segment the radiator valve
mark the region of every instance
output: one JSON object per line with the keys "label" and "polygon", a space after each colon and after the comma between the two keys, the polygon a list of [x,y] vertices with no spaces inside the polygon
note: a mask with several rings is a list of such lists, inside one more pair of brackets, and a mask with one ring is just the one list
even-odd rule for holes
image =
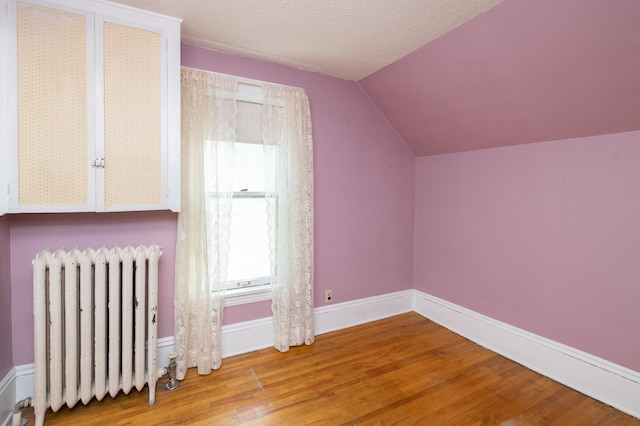
{"label": "radiator valve", "polygon": [[165,385],[165,389],[171,391],[175,390],[179,384],[176,379],[177,369],[177,365],[175,360],[177,356],[177,352],[173,352],[168,355],[169,360],[169,364],[167,369],[167,373],[169,377],[169,381]]}
{"label": "radiator valve", "polygon": [[22,411],[23,409],[31,406],[33,401],[31,397],[22,400],[15,404],[13,411],[12,422],[12,426],[23,426],[27,423],[26,419],[22,418]]}

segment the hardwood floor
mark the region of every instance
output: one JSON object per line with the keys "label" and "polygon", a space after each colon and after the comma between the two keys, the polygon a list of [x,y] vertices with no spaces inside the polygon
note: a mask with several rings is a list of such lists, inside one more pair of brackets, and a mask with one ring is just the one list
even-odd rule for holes
{"label": "hardwood floor", "polygon": [[[170,392],[164,390],[164,379],[158,385],[156,406],[147,406],[148,390],[105,399],[99,402],[46,414],[45,425],[312,425],[402,424],[436,425],[640,425],[639,420],[548,379],[460,337],[415,313],[410,313],[319,336],[313,345],[293,348],[286,354],[271,348],[223,360],[222,368],[207,376],[198,376],[192,368],[177,390]],[[25,409],[25,416],[33,425],[33,412]]]}

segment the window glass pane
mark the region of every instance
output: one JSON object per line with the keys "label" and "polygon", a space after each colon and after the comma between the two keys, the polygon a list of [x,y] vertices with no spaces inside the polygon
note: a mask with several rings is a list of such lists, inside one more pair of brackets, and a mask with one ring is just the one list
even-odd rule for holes
{"label": "window glass pane", "polygon": [[234,177],[234,151],[235,153],[234,143],[230,142],[219,142],[209,141],[205,145],[204,159],[205,165],[204,171],[205,175],[205,184],[206,190],[213,194],[217,192],[225,192],[229,193],[234,191],[233,179]]}
{"label": "window glass pane", "polygon": [[262,198],[233,198],[229,260],[227,281],[243,281],[251,278],[270,276],[270,270],[266,200]]}
{"label": "window glass pane", "polygon": [[[229,288],[259,285],[267,283],[271,274],[269,247],[267,203],[264,197],[267,187],[265,173],[266,160],[275,164],[276,158],[274,154],[276,147],[271,147],[270,155],[266,155],[262,143],[212,142],[206,145],[205,155],[208,165],[205,169],[205,183],[211,202],[217,202],[217,196],[230,196],[233,192],[228,262],[226,279]],[[275,184],[275,167],[270,166],[269,170],[273,176],[269,189],[273,191]],[[243,283],[238,287],[236,283]]]}
{"label": "window glass pane", "polygon": [[264,164],[265,160],[263,147],[261,144],[235,143],[235,150],[234,181],[234,191],[246,190],[249,192],[265,192],[265,169]]}

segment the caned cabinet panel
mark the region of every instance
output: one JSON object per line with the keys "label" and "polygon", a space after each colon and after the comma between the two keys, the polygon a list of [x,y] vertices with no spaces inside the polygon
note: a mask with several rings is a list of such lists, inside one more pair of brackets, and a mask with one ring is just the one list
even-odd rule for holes
{"label": "caned cabinet panel", "polygon": [[18,185],[19,202],[20,206],[51,205],[86,206],[88,202],[87,195],[87,161],[88,157],[87,98],[87,28],[86,16],[34,5],[18,3],[17,12],[17,45],[18,151]]}
{"label": "caned cabinet panel", "polygon": [[5,13],[0,16],[0,93],[7,94],[0,99],[0,213],[156,210],[167,209],[180,211],[180,20],[103,0],[5,0]]}
{"label": "caned cabinet panel", "polygon": [[104,26],[104,69],[105,113],[104,117],[105,177],[105,204],[107,208],[122,205],[149,205],[160,204],[162,200],[161,185],[162,181],[161,168],[161,41],[160,34],[132,27],[106,22]]}

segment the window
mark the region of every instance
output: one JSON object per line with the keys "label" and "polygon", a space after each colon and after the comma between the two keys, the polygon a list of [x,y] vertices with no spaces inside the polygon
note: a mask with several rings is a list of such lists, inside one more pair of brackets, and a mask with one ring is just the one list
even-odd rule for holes
{"label": "window", "polygon": [[228,247],[228,261],[225,286],[226,290],[237,290],[244,293],[248,289],[269,289],[271,269],[269,246],[269,219],[267,210],[266,189],[275,187],[274,182],[267,182],[266,166],[267,162],[262,137],[261,110],[262,104],[258,102],[238,99],[236,103],[236,142],[216,141],[217,150],[215,155],[206,154],[206,158],[217,158],[217,168],[214,163],[207,167],[210,171],[217,170],[218,189],[207,187],[210,202],[219,202],[219,197],[229,197],[230,216],[231,220]]}
{"label": "window", "polygon": [[263,146],[252,143],[236,143],[234,151],[234,187],[232,203],[227,280],[227,289],[232,289],[269,284],[271,269],[269,254],[268,219],[265,187],[265,159]]}
{"label": "window", "polygon": [[[179,375],[183,375],[187,366],[197,366],[199,374],[206,374],[221,365],[222,314],[225,306],[271,299],[274,329],[274,348],[284,352],[294,345],[311,344],[314,340],[313,271],[314,255],[313,148],[310,107],[304,89],[262,82],[242,81],[232,77],[183,67],[182,76],[181,124],[182,210],[178,216],[174,302],[175,344],[179,354]],[[235,201],[239,208],[249,202],[250,196],[262,191],[247,184],[243,187],[233,186],[233,167],[245,144],[263,146],[265,158],[277,158],[265,163],[266,175],[278,176],[271,181],[265,179],[268,220],[269,257],[273,263],[269,286],[251,287],[226,291],[232,207]],[[240,97],[242,86],[250,86],[260,95],[253,100]],[[244,109],[256,112],[259,119],[247,119]],[[240,261],[246,265],[248,249],[245,244]],[[257,240],[251,235],[249,249]],[[188,350],[198,346],[198,351]]]}

